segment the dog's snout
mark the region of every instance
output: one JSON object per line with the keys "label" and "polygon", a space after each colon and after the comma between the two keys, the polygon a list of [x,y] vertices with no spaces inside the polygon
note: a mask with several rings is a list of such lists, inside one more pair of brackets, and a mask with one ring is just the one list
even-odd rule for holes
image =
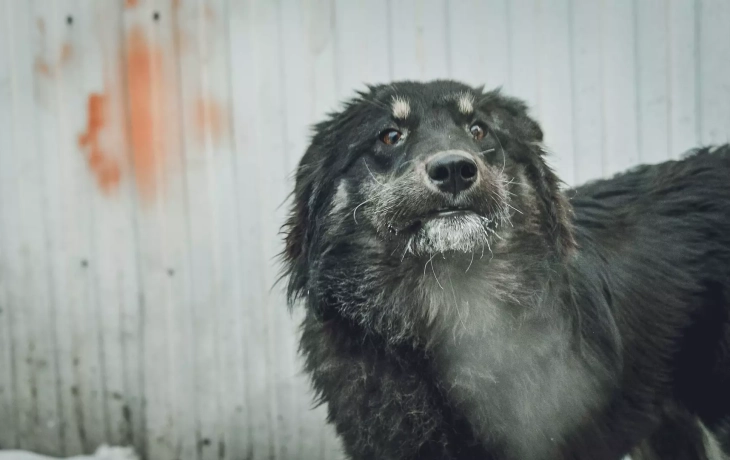
{"label": "dog's snout", "polygon": [[457,194],[473,185],[476,181],[478,176],[478,170],[476,162],[472,159],[462,154],[445,152],[432,157],[426,165],[426,170],[429,180],[443,192],[446,193]]}

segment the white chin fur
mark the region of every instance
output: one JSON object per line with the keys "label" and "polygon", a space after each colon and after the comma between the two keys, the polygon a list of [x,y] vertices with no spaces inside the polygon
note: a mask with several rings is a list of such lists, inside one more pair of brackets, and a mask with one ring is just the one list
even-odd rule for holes
{"label": "white chin fur", "polygon": [[489,247],[490,234],[494,232],[488,226],[490,221],[486,218],[473,214],[466,214],[453,216],[437,218],[426,221],[412,241],[414,253],[429,254],[441,253],[449,251],[472,253]]}

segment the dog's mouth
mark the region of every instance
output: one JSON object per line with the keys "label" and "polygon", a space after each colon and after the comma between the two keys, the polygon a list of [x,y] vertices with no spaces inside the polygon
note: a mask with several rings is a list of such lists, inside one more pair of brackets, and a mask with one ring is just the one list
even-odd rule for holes
{"label": "dog's mouth", "polygon": [[468,207],[449,206],[437,208],[420,215],[415,216],[399,226],[392,224],[388,225],[391,233],[400,234],[416,233],[423,227],[430,223],[434,223],[438,221],[444,222],[452,220],[456,221],[470,216],[483,218],[489,220],[488,218],[474,208]]}
{"label": "dog's mouth", "polygon": [[433,219],[454,217],[462,215],[474,214],[478,214],[475,210],[467,207],[446,207],[442,208],[436,209],[428,213],[424,216],[419,219],[421,221]]}

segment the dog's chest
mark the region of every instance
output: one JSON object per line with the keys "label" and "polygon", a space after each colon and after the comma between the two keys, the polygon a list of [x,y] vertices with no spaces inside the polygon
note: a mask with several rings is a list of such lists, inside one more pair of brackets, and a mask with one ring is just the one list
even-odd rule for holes
{"label": "dog's chest", "polygon": [[[488,443],[496,442],[505,445],[512,457],[526,460],[551,458],[550,452],[556,452],[563,437],[570,433],[596,404],[598,390],[582,362],[569,350],[567,332],[557,324],[516,324],[495,314],[496,306],[476,305],[471,301],[469,306],[470,316],[464,323],[467,329],[459,333],[458,328],[445,335],[435,356],[435,363],[443,385],[448,390],[448,396],[470,422],[479,438]],[[467,305],[462,305],[459,310],[467,310]],[[478,314],[485,311],[491,310],[491,314]]]}

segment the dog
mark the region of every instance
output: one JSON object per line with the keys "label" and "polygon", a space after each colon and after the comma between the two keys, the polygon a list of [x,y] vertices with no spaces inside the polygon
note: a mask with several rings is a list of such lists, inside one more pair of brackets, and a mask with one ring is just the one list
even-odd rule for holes
{"label": "dog", "polygon": [[680,160],[636,167],[617,176],[568,190],[547,164],[543,133],[524,102],[497,90],[487,91],[450,80],[370,85],[314,127],[314,135],[297,169],[291,210],[284,227],[284,274],[290,304],[303,304],[306,314],[301,326],[300,350],[319,403],[324,404],[350,459],[571,459],[616,460],[630,454],[636,459],[723,458],[730,450],[730,198],[730,146],[696,148]]}

